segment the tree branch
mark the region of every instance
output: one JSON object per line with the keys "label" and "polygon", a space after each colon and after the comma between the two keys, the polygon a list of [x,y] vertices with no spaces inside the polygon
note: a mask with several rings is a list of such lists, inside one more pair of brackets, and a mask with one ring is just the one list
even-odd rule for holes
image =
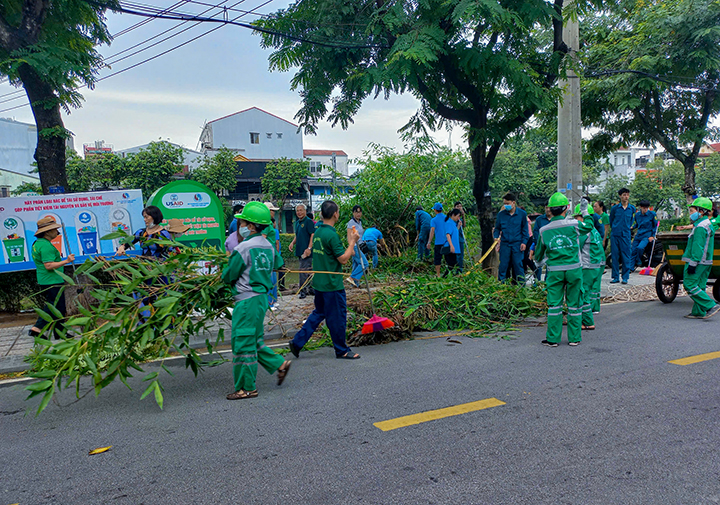
{"label": "tree branch", "polygon": [[472,110],[462,109],[456,109],[445,104],[443,104],[435,93],[431,92],[429,88],[418,75],[417,77],[418,85],[418,90],[434,111],[444,118],[450,120],[464,122],[474,126],[478,120]]}
{"label": "tree branch", "polygon": [[647,118],[643,115],[641,111],[637,109],[633,109],[632,112],[636,119],[642,124],[644,129],[656,140],[677,160],[684,164],[685,160],[687,157],[682,151],[678,149],[676,145],[672,140],[652,126]]}
{"label": "tree branch", "polygon": [[479,114],[483,114],[484,108],[484,98],[482,92],[468,80],[460,78],[458,69],[453,60],[446,54],[440,54],[439,59],[445,70],[445,76],[461,94],[467,98]]}
{"label": "tree branch", "polygon": [[0,46],[9,53],[38,43],[40,33],[50,4],[50,0],[25,0],[22,11],[22,18],[18,27],[14,28],[0,15]]}

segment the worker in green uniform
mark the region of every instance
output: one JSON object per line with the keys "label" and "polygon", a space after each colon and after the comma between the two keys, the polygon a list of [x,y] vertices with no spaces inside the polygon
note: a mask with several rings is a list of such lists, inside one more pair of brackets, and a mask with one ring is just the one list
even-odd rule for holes
{"label": "worker in green uniform", "polygon": [[[594,225],[589,233],[580,235],[580,259],[582,267],[582,330],[595,330],[594,314],[600,311],[600,297],[601,281],[605,265],[605,256],[602,237]],[[581,207],[579,203],[575,208],[575,217],[579,222],[584,224],[586,218],[594,224],[593,216],[583,215]]]}
{"label": "worker in green uniform", "polygon": [[[541,342],[549,347],[556,347],[560,344],[563,322],[563,299],[567,304],[568,345],[576,346],[581,342],[582,306],[582,281],[583,275],[580,260],[580,235],[588,233],[593,227],[591,219],[589,223],[581,223],[574,219],[565,220],[569,202],[564,194],[557,192],[550,197],[548,203],[552,217],[551,221],[541,229],[535,254],[536,261],[547,263],[547,276],[546,280],[548,309],[546,339]],[[584,215],[587,210],[588,202],[584,199],[581,204],[581,210]]]}
{"label": "worker in green uniform", "polygon": [[693,229],[688,238],[688,242],[682,260],[686,263],[683,276],[683,285],[685,290],[694,302],[692,312],[684,317],[692,319],[706,319],[716,314],[720,309],[720,304],[716,304],[706,291],[707,282],[713,263],[715,229],[709,218],[712,212],[712,203],[708,198],[698,197],[690,206],[690,218],[693,223]]}
{"label": "worker in green uniform", "polygon": [[222,281],[232,286],[232,292],[236,301],[232,316],[232,331],[233,373],[236,392],[227,395],[228,400],[244,399],[257,397],[256,378],[258,361],[271,375],[277,371],[277,384],[282,384],[291,364],[264,344],[264,321],[268,306],[268,293],[272,286],[271,273],[282,265],[282,260],[271,243],[261,233],[271,222],[270,210],[260,202],[249,202],[244,208],[238,219],[238,232],[244,239],[234,249],[222,274]]}

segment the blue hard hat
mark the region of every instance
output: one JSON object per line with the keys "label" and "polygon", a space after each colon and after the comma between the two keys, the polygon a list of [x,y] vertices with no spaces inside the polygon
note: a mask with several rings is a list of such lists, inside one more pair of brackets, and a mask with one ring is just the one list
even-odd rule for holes
{"label": "blue hard hat", "polygon": [[443,206],[442,203],[438,202],[434,204],[433,209],[437,211],[441,211],[443,210]]}

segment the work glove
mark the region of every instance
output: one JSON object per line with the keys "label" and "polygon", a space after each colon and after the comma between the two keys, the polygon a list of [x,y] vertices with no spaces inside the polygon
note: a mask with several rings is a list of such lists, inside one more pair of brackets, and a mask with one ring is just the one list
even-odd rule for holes
{"label": "work glove", "polygon": [[580,206],[581,214],[584,216],[589,216],[588,207],[589,203],[587,199],[583,198],[582,198],[580,202]]}
{"label": "work glove", "polygon": [[688,265],[687,272],[690,274],[695,274],[696,272],[696,265]]}

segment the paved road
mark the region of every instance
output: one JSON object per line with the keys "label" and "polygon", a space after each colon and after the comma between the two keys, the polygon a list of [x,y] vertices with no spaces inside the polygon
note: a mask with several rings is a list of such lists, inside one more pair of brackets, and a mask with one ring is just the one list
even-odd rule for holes
{"label": "paved road", "polygon": [[[41,417],[23,416],[24,394],[17,386],[0,388],[0,504],[202,504],[206,503],[283,504],[462,504],[680,504],[720,503],[720,467],[716,451],[720,435],[718,384],[720,377],[720,359],[682,366],[667,361],[720,350],[720,319],[704,321],[682,319],[690,307],[687,297],[667,306],[651,302],[607,306],[598,319],[599,330],[587,333],[581,347],[541,347],[544,328],[525,329],[515,341],[462,338],[463,345],[451,345],[443,339],[427,339],[359,349],[364,357],[356,363],[333,359],[330,348],[300,355],[282,388],[261,371],[259,396],[256,400],[229,402],[223,396],[232,389],[228,364],[195,377],[174,361],[174,378],[165,379],[166,407],[161,412],[149,398],[139,403],[142,383],[131,392],[119,384],[70,406],[71,394],[61,395],[62,408],[51,405]],[[372,423],[488,398],[502,399],[505,405],[383,432]],[[108,453],[88,457],[90,448],[113,445]]]}

